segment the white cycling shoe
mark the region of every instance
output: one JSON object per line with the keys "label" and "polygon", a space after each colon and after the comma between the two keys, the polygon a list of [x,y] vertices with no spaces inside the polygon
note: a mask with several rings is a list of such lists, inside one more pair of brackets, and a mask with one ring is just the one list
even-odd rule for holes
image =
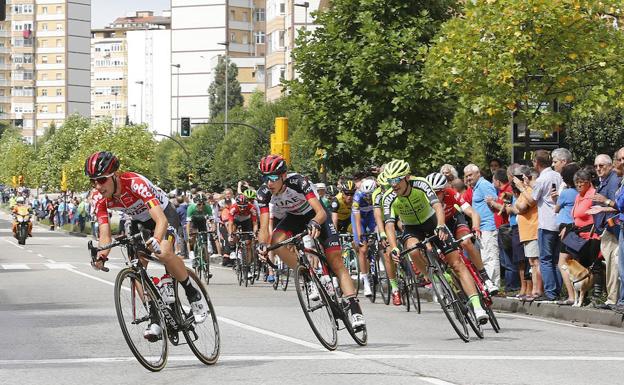
{"label": "white cycling shoe", "polygon": [[489,279],[488,279],[484,282],[486,290],[488,291],[490,295],[494,296],[498,294],[499,290],[498,286],[497,286]]}
{"label": "white cycling shoe", "polygon": [[320,299],[320,296],[318,290],[316,286],[313,282],[310,282],[308,285],[308,290],[309,288],[308,295],[309,299],[312,301],[316,301]]}
{"label": "white cycling shoe", "polygon": [[363,315],[358,313],[352,313],[351,316],[351,324],[353,328],[356,328],[361,327],[366,325],[365,320]]}
{"label": "white cycling shoe", "polygon": [[160,326],[159,325],[155,323],[150,323],[144,333],[144,338],[150,342],[154,342],[158,341],[161,337],[162,330]]}
{"label": "white cycling shoe", "polygon": [[489,318],[489,317],[483,308],[475,308],[474,311],[476,317],[478,322],[481,324],[484,324],[488,322]]}

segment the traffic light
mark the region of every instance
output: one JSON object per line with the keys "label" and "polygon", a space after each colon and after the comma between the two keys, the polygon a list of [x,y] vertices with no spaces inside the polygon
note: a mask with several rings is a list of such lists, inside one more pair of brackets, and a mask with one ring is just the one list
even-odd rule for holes
{"label": "traffic light", "polygon": [[191,131],[190,118],[186,117],[188,118],[181,118],[181,130],[180,135],[183,137],[189,137],[191,133]]}
{"label": "traffic light", "polygon": [[290,145],[288,139],[288,118],[282,117],[276,117],[275,120],[275,133],[271,133],[271,154],[277,154],[282,155],[287,163],[290,164]]}

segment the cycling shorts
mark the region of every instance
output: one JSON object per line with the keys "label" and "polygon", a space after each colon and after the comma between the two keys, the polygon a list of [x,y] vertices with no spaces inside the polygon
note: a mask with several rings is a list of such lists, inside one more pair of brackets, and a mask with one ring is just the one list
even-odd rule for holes
{"label": "cycling shorts", "polygon": [[446,225],[453,236],[458,239],[470,233],[470,229],[468,225],[467,219],[463,213],[457,212],[455,215],[446,221]]}
{"label": "cycling shorts", "polygon": [[206,221],[205,217],[201,216],[194,216],[192,217],[191,218],[190,224],[191,226],[191,230],[194,229],[197,231],[207,231]]}
{"label": "cycling shorts", "polygon": [[[374,216],[372,212],[365,215],[363,213],[361,216],[361,222],[360,220],[362,234],[375,231],[376,227],[376,224]],[[355,214],[352,214],[351,218],[352,224],[352,232],[354,236],[354,240],[357,245],[360,241],[357,235]],[[362,242],[366,242],[366,236],[362,236]]]}
{"label": "cycling shorts", "polygon": [[[179,217],[175,209],[172,204],[168,204],[164,211],[166,217],[168,221],[168,225],[165,239],[175,244],[175,240],[177,235],[177,229],[181,227]],[[150,218],[148,221],[143,222],[136,220],[132,220],[130,224],[130,233],[133,235],[139,233],[139,225],[141,225],[143,229],[149,231],[150,236],[152,236],[156,226],[156,224],[154,220]]]}
{"label": "cycling shorts", "polygon": [[[312,210],[303,215],[296,215],[288,213],[283,219],[278,222],[273,231],[274,234],[279,232],[283,233],[289,238],[306,230],[308,224],[315,216],[314,210]],[[329,213],[327,213],[328,218],[321,226],[321,233],[319,237],[319,240],[327,254],[333,251],[340,251],[340,244],[338,234],[333,224],[329,218]]]}
{"label": "cycling shorts", "polygon": [[[401,238],[401,242],[404,243],[410,238],[415,238],[419,241],[434,235],[437,224],[437,219],[435,215],[427,219],[423,224],[417,225],[404,225],[403,234]],[[442,241],[437,238],[434,238],[433,243],[445,255],[458,250],[457,245],[452,236],[449,236],[446,241]]]}
{"label": "cycling shorts", "polygon": [[253,230],[253,224],[251,218],[249,218],[245,220],[238,220],[234,219],[234,224],[236,227],[237,231],[248,232],[254,231]]}
{"label": "cycling shorts", "polygon": [[341,234],[348,233],[350,233],[352,230],[351,218],[348,218],[344,220],[338,220],[337,224],[338,224],[337,232]]}

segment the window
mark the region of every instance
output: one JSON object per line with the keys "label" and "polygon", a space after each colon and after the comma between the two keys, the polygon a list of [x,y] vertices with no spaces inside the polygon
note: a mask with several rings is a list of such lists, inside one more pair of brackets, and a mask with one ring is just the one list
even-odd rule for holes
{"label": "window", "polygon": [[257,22],[261,22],[265,21],[265,8],[256,8],[254,11],[254,21]]}
{"label": "window", "polygon": [[56,105],[56,112],[58,113],[62,113],[63,111],[62,105]]}
{"label": "window", "polygon": [[42,88],[44,89],[41,89],[41,96],[48,96],[48,93],[46,88]]}
{"label": "window", "polygon": [[256,82],[261,83],[263,83],[265,79],[265,67],[260,65],[255,69],[255,74]]}
{"label": "window", "polygon": [[42,105],[40,109],[40,112],[45,113],[49,112],[48,111],[48,106],[46,105]]}
{"label": "window", "polygon": [[62,60],[62,56],[58,55],[56,57],[56,63],[59,64],[63,62]]}
{"label": "window", "polygon": [[279,5],[279,11],[280,15],[284,15],[285,13],[285,2],[281,2]]}
{"label": "window", "polygon": [[42,7],[42,14],[46,14],[48,13],[48,9],[47,6],[43,6],[45,7]]}
{"label": "window", "polygon": [[62,96],[62,90],[61,88],[57,88],[56,91],[56,96]]}
{"label": "window", "polygon": [[41,76],[41,80],[48,80],[48,75],[47,73],[43,73]]}
{"label": "window", "polygon": [[283,48],[285,44],[285,31],[281,30],[283,31],[278,31],[278,46],[279,48]]}
{"label": "window", "polygon": [[47,47],[47,39],[42,39],[38,41],[39,45],[40,48],[44,48]]}
{"label": "window", "polygon": [[62,40],[60,39],[56,39],[56,47],[58,48],[63,47]]}
{"label": "window", "polygon": [[235,20],[235,10],[230,10],[230,20]]}
{"label": "window", "polygon": [[48,62],[48,57],[45,55],[44,54],[41,58],[41,62],[44,64],[47,64]]}
{"label": "window", "polygon": [[244,22],[248,22],[248,13],[247,11],[243,11],[242,14],[242,21]]}
{"label": "window", "polygon": [[62,6],[56,6],[56,12],[57,14],[61,14],[63,13],[62,8]]}
{"label": "window", "polygon": [[56,30],[58,31],[62,31],[63,29],[63,24],[59,23],[57,23],[56,26]]}
{"label": "window", "polygon": [[56,80],[62,80],[62,73],[56,73]]}
{"label": "window", "polygon": [[249,43],[248,39],[249,40],[248,34],[245,33],[242,37],[242,44],[247,44]]}
{"label": "window", "polygon": [[265,42],[265,32],[261,31],[259,31],[254,33],[255,41],[256,44],[264,44]]}
{"label": "window", "polygon": [[24,54],[24,63],[33,63],[33,55],[31,54]]}
{"label": "window", "polygon": [[237,42],[236,35],[234,32],[231,32],[230,38],[230,42],[234,42],[235,43]]}
{"label": "window", "polygon": [[30,71],[25,71],[24,73],[23,71],[23,76],[24,80],[33,80],[34,78],[34,72]]}
{"label": "window", "polygon": [[42,23],[41,26],[41,30],[46,31],[48,30],[48,26],[47,23]]}

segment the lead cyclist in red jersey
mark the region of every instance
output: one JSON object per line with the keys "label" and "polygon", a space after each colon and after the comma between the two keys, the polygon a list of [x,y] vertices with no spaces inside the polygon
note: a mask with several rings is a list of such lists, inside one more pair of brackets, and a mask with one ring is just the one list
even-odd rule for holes
{"label": "lead cyclist in red jersey", "polygon": [[[85,174],[90,180],[92,185],[102,196],[95,204],[95,213],[99,226],[99,245],[111,244],[111,230],[109,222],[108,209],[117,210],[126,214],[132,219],[131,226],[131,232],[138,232],[138,223],[142,224],[144,228],[153,231],[152,235],[146,242],[147,249],[152,251],[165,266],[168,272],[182,284],[191,306],[196,324],[204,321],[208,315],[208,305],[201,291],[194,281],[190,279],[182,260],[174,254],[175,231],[179,226],[179,218],[173,206],[168,200],[165,193],[140,174],[129,172],[119,172],[119,162],[116,156],[109,152],[96,152],[87,158],[85,162]],[[151,322],[143,336],[150,341],[156,341],[161,335],[160,325]],[[98,252],[98,260],[93,266],[97,269],[101,269],[108,258],[111,249]],[[148,262],[143,260],[144,266]]]}

